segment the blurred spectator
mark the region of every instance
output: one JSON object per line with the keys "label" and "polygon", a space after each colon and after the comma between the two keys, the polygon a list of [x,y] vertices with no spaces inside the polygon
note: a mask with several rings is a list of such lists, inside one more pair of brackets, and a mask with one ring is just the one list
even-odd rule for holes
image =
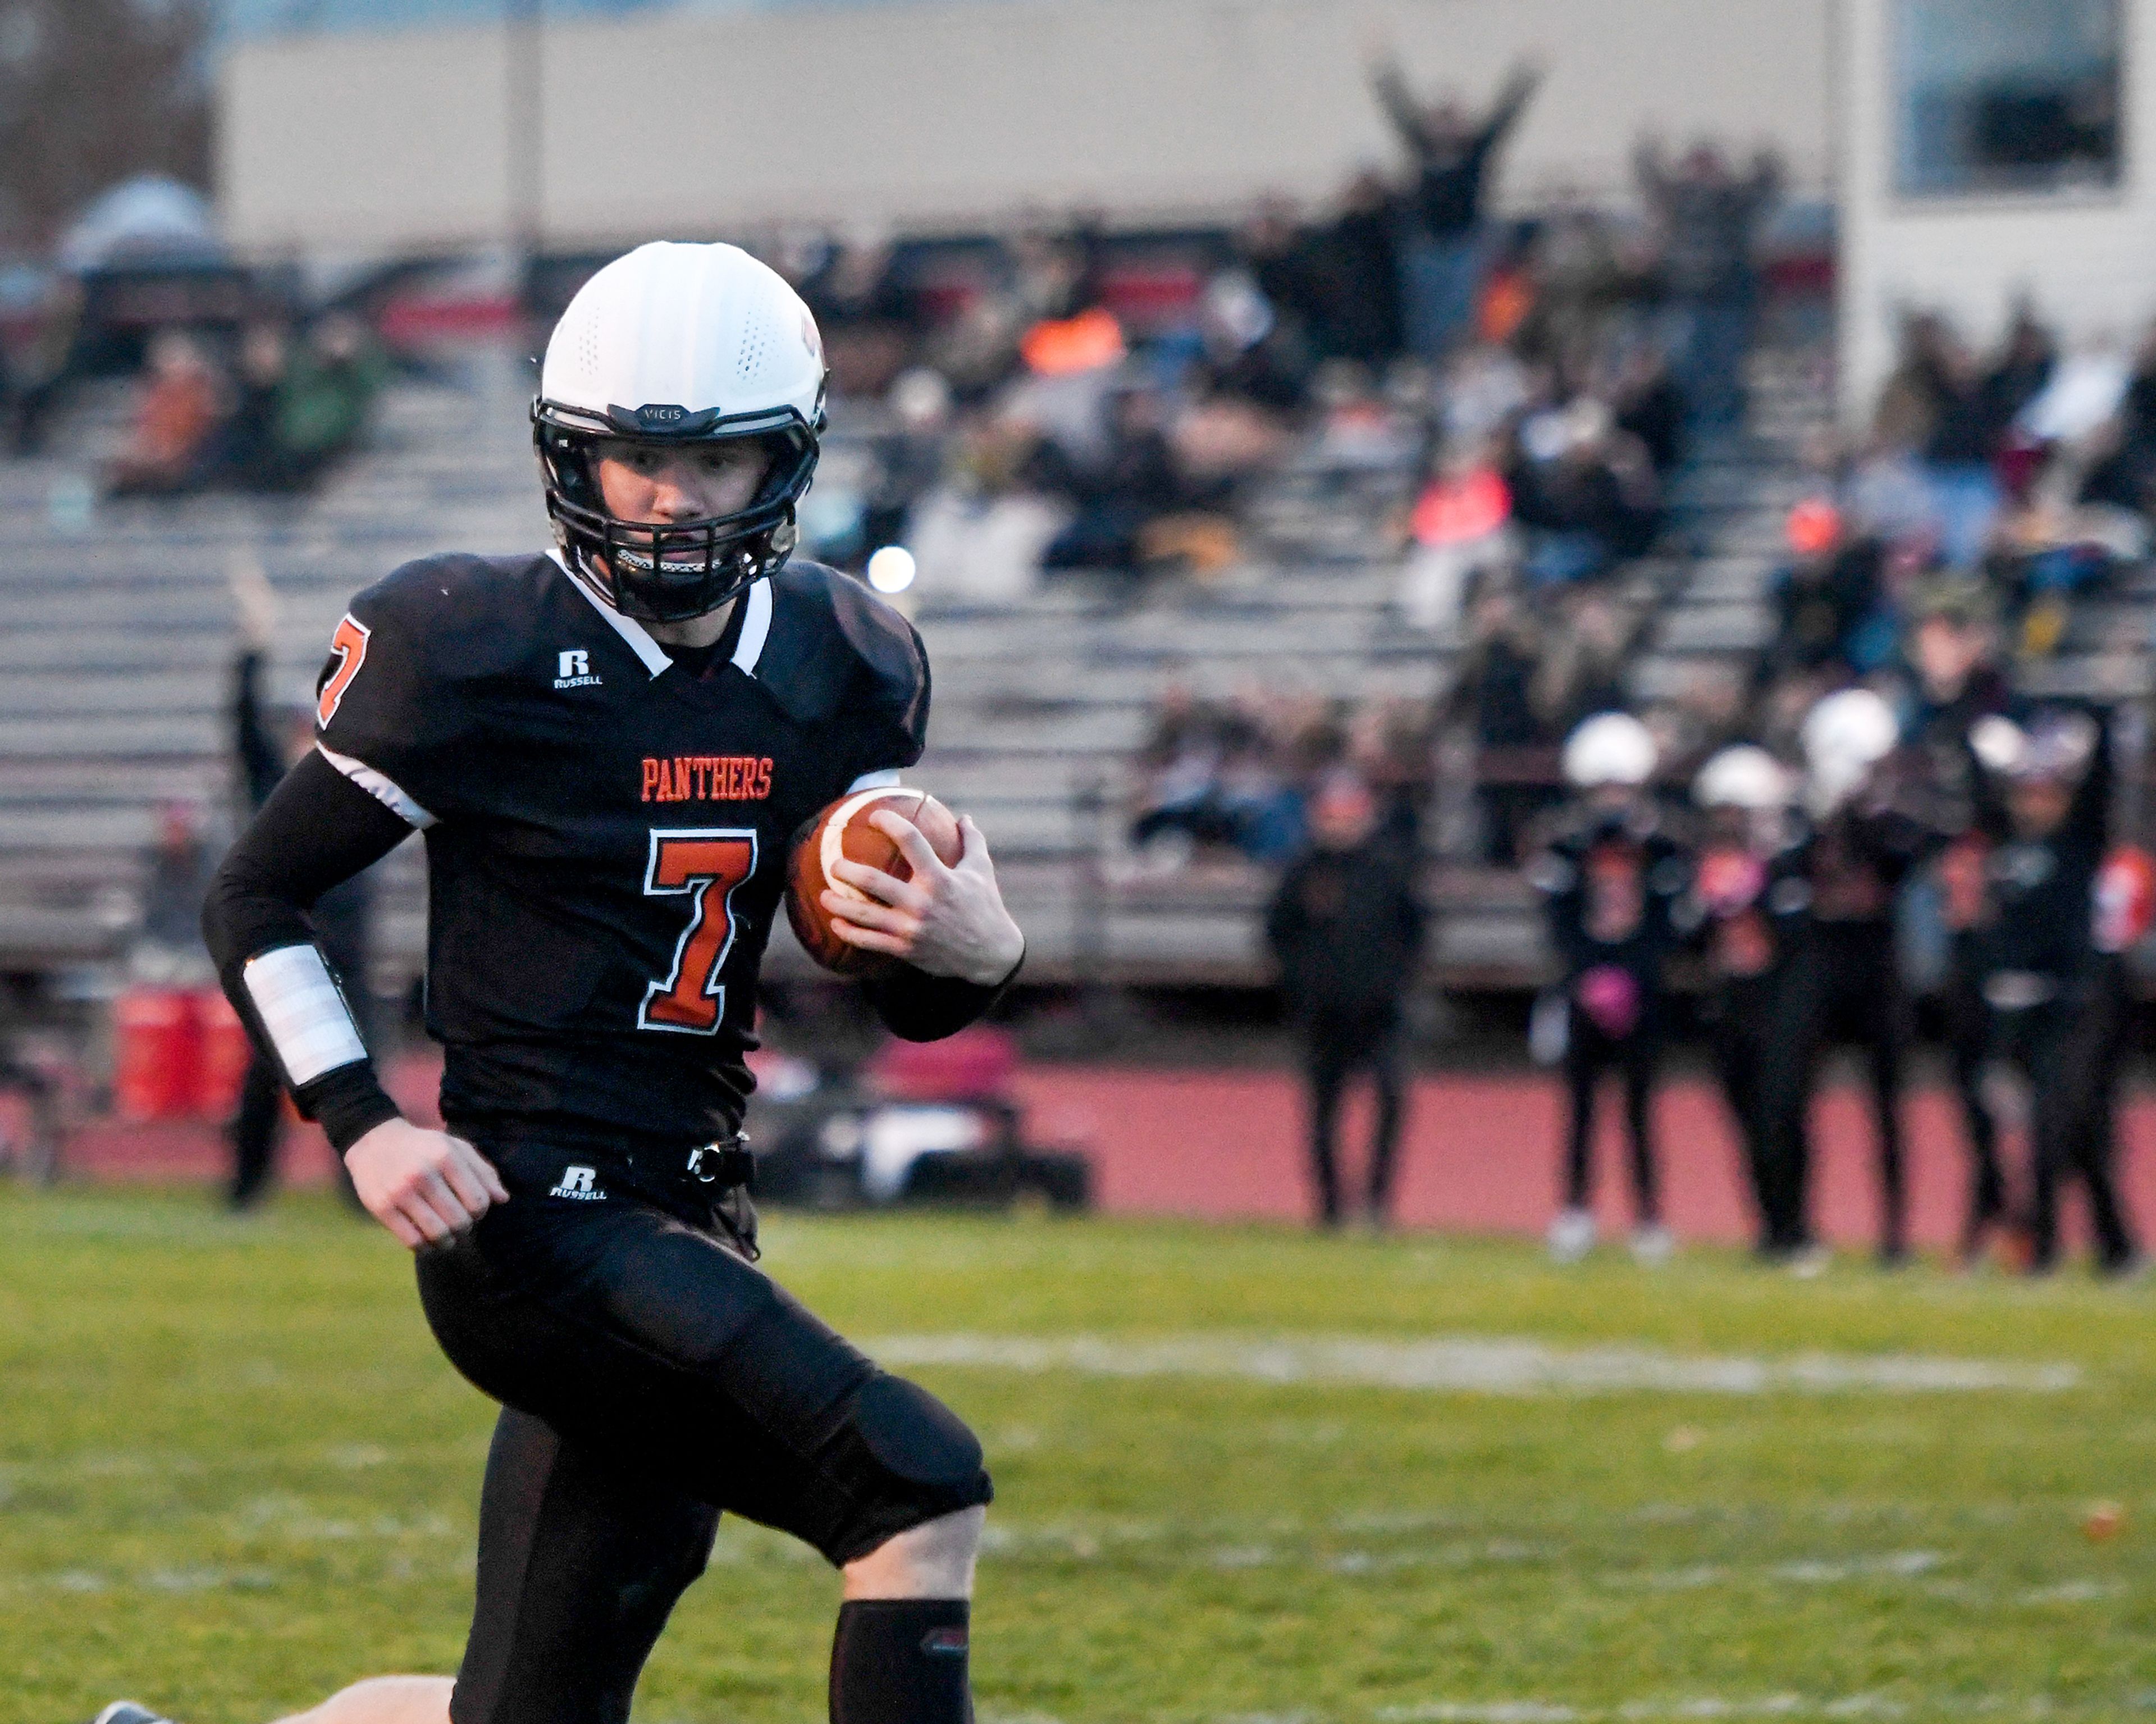
{"label": "blurred spectator", "polygon": [[1756,311],[1758,280],[1752,251],[1757,229],[1779,195],[1783,176],[1778,159],[1763,151],[1743,178],[1736,177],[1721,151],[1710,143],[1696,144],[1674,169],[1667,164],[1659,142],[1648,138],[1636,150],[1635,170],[1641,193],[1662,236],[1662,275],[1678,323],[1676,341],[1684,395],[1694,424],[1704,430],[1727,431],[1740,424],[1745,409],[1743,369]]}
{"label": "blurred spectator", "polygon": [[130,955],[130,967],[138,980],[161,985],[201,986],[212,983],[211,963],[199,928],[201,908],[218,857],[204,839],[203,811],[193,804],[176,800],[162,802],[157,808],[156,842],[147,861],[135,944]]}
{"label": "blurred spectator", "polygon": [[1976,566],[2001,502],[1992,462],[2004,428],[1974,355],[1942,316],[1920,312],[1905,323],[1902,360],[1886,386],[1878,416],[1881,440],[1912,446],[1918,455],[1943,556],[1949,567],[1966,570]]}
{"label": "blurred spectator", "polygon": [[1315,354],[1334,352],[1342,305],[1340,281],[1325,255],[1322,239],[1303,229],[1284,200],[1267,199],[1243,232],[1238,247],[1249,278],[1271,314],[1270,327],[1238,330],[1237,350],[1248,350],[1270,336],[1296,350],[1303,372]]}
{"label": "blurred spectator", "polygon": [[1429,703],[1396,695],[1371,699],[1355,712],[1348,727],[1347,753],[1353,767],[1378,801],[1378,831],[1411,857],[1419,854],[1424,817],[1434,790],[1435,739]]}
{"label": "blurred spectator", "polygon": [[2037,320],[2031,305],[2025,299],[2016,304],[1999,354],[1986,371],[1979,385],[1986,420],[1995,428],[1994,435],[2003,437],[2027,405],[2038,397],[2051,382],[2057,365],[2057,347],[2049,331]]}
{"label": "blurred spectator", "polygon": [[1372,80],[1379,100],[1410,156],[1414,179],[1404,203],[1399,255],[1402,303],[1408,350],[1434,363],[1471,327],[1487,257],[1481,213],[1491,157],[1538,86],[1541,71],[1524,64],[1514,69],[1486,115],[1478,122],[1456,101],[1424,102],[1410,90],[1397,59],[1387,59],[1374,69]]}
{"label": "blurred spectator", "polygon": [[255,482],[266,489],[293,489],[306,487],[358,443],[365,431],[386,368],[365,327],[351,314],[338,312],[324,316],[292,358],[278,387],[273,445]]}
{"label": "blurred spectator", "polygon": [[1617,558],[1638,554],[1650,541],[1659,519],[1659,489],[1651,461],[1638,439],[1617,429],[1607,402],[1583,394],[1561,409],[1547,409],[1524,419],[1507,475],[1517,521],[1531,530],[1524,568],[1532,584],[1555,586],[1594,579],[1605,573]]}
{"label": "blurred spectator", "polygon": [[1411,547],[1400,589],[1401,610],[1413,627],[1442,635],[1452,633],[1471,582],[1508,575],[1517,557],[1517,535],[1512,531],[1512,500],[1487,441],[1457,439],[1445,447],[1431,478],[1414,503],[1409,521]]}
{"label": "blurred spectator", "polygon": [[1628,702],[1622,675],[1632,632],[1627,620],[1613,601],[1599,593],[1586,592],[1558,610],[1555,625],[1545,634],[1539,659],[1530,687],[1530,696],[1542,732],[1551,736],[1568,734],[1593,713],[1624,710]]}
{"label": "blurred spectator", "polygon": [[1447,721],[1470,726],[1477,750],[1476,783],[1482,821],[1485,859],[1494,867],[1517,865],[1527,824],[1548,799],[1548,761],[1540,756],[1552,741],[1531,697],[1542,645],[1531,617],[1513,592],[1495,584],[1476,596],[1471,607],[1467,648],[1445,703]]}
{"label": "blurred spectator", "polygon": [[1666,478],[1676,467],[1682,452],[1685,402],[1666,354],[1658,342],[1635,338],[1625,344],[1607,378],[1604,393],[1614,409],[1618,428],[1638,439],[1656,474]]}
{"label": "blurred spectator", "polygon": [[1528,262],[1533,286],[1532,305],[1518,334],[1522,350],[1539,358],[1563,359],[1596,353],[1613,331],[1610,326],[1627,286],[1607,219],[1600,212],[1585,208],[1560,208],[1543,219],[1535,235]]}
{"label": "blurred spectator", "polygon": [[1315,365],[1316,347],[1301,326],[1280,317],[1250,276],[1239,267],[1219,272],[1208,284],[1200,301],[1201,361],[1190,375],[1199,389],[1217,396],[1229,395],[1276,415],[1292,415],[1303,405]]}
{"label": "blurred spectator", "polygon": [[[276,711],[264,698],[261,687],[275,611],[268,584],[251,564],[234,569],[234,584],[241,614],[242,646],[234,665],[234,749],[249,817],[259,811],[290,765],[314,745],[314,713],[307,705]],[[236,1114],[227,1129],[234,1160],[227,1202],[235,1212],[251,1208],[266,1197],[275,1174],[285,1105],[285,1081],[276,1061],[256,1044],[253,1048]],[[311,908],[308,915],[364,1042],[378,1048],[368,977],[372,891],[366,872],[328,888]],[[348,1204],[361,1207],[340,1156],[336,1173]]]}
{"label": "blurred spectator", "polygon": [[897,272],[896,248],[888,235],[873,232],[829,244],[798,286],[818,322],[836,392],[866,398],[881,395],[911,358],[926,328],[920,306]]}
{"label": "blurred spectator", "polygon": [[[1035,457],[1043,440],[1038,425],[1017,413],[997,416],[979,415],[961,425],[951,440],[945,476],[915,502],[907,517],[923,591],[956,599],[1009,603],[1029,591],[1038,578],[1044,552],[1068,524],[1073,512],[1068,503],[1045,490]],[[1058,462],[1056,472],[1067,471],[1067,462]]]}
{"label": "blurred spectator", "polygon": [[1322,353],[1376,368],[1388,363],[1402,351],[1404,341],[1400,295],[1399,234],[1389,193],[1379,174],[1365,170],[1350,183],[1328,235],[1327,247],[1334,286],[1332,317],[1319,343]]}
{"label": "blurred spectator", "polygon": [[151,342],[146,381],[128,443],[107,468],[104,481],[111,496],[173,494],[197,488],[206,476],[206,458],[223,405],[216,376],[198,342],[185,334],[168,330]]}
{"label": "blurred spectator", "polygon": [[1336,769],[1320,783],[1311,801],[1311,844],[1285,873],[1265,913],[1265,934],[1280,968],[1291,1016],[1304,1041],[1312,1168],[1321,1226],[1337,1227],[1344,1216],[1335,1144],[1338,1113],[1348,1082],[1359,1071],[1368,1070],[1377,1094],[1363,1213],[1374,1227],[1387,1220],[1404,1102],[1404,1002],[1414,980],[1424,919],[1414,893],[1411,856],[1384,832],[1377,797],[1355,772]]}
{"label": "blurred spectator", "polygon": [[1205,849],[1231,849],[1250,861],[1277,864],[1292,855],[1304,836],[1304,788],[1343,759],[1348,742],[1327,702],[1277,697],[1253,684],[1220,707],[1198,700],[1178,682],[1164,689],[1151,734],[1138,754],[1131,841],[1149,869],[1173,868]]}
{"label": "blurred spectator", "polygon": [[1155,389],[1138,385],[1120,390],[1111,402],[1107,457],[1097,469],[1088,470],[1070,461],[1052,442],[1042,445],[1038,471],[1047,488],[1067,496],[1077,507],[1075,518],[1047,548],[1041,561],[1043,568],[1105,569],[1134,574],[1141,566],[1146,527],[1183,506],[1188,496],[1173,446],[1166,433],[1163,401]]}
{"label": "blurred spectator", "polygon": [[1507,464],[1517,416],[1536,399],[1529,372],[1510,347],[1493,342],[1481,342],[1456,350],[1438,375],[1436,417],[1441,446],[1481,448],[1493,468]]}
{"label": "blurred spectator", "polygon": [[232,481],[245,489],[273,486],[279,469],[277,432],[281,399],[290,373],[290,344],[287,332],[280,325],[264,322],[249,326],[241,337],[234,381],[233,404],[223,428],[218,466]]}
{"label": "blurred spectator", "polygon": [[913,506],[933,489],[942,474],[949,442],[952,414],[951,389],[943,377],[933,369],[921,366],[896,378],[886,396],[893,422],[890,433],[882,440],[875,482],[867,502],[863,527],[864,545],[870,553],[885,545],[907,542]]}
{"label": "blurred spectator", "polygon": [[2111,504],[2149,516],[2156,502],[2156,323],[2143,333],[2125,391],[2114,414],[2102,428],[2092,450],[2094,459],[2082,493],[2084,502]]}
{"label": "blurred spectator", "polygon": [[1770,579],[1769,594],[1775,610],[1776,630],[1762,670],[1768,679],[1789,672],[1832,668],[1842,675],[1875,669],[1892,644],[1891,623],[1881,631],[1874,626],[1884,605],[1883,547],[1874,538],[1851,538],[1840,512],[1822,498],[1798,504],[1784,528],[1794,554]]}

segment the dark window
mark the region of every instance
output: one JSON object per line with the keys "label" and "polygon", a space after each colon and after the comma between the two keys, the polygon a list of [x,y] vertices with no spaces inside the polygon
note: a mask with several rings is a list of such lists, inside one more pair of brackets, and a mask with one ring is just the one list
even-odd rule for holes
{"label": "dark window", "polygon": [[1893,59],[1897,191],[1907,196],[2103,188],[2118,184],[2122,162],[2120,0],[1895,0]]}

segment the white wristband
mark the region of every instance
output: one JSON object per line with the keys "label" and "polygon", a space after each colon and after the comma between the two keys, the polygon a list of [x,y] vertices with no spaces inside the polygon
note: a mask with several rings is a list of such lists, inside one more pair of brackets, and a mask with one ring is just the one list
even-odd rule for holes
{"label": "white wristband", "polygon": [[310,944],[276,949],[249,960],[242,972],[244,985],[291,1084],[296,1088],[337,1068],[366,1060],[368,1057],[344,998],[318,949]]}

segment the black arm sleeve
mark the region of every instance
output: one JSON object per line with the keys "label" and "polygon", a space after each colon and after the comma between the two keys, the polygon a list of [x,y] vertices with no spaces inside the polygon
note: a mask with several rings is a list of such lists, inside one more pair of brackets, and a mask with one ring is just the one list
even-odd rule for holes
{"label": "black arm sleeve", "polygon": [[[316,941],[307,911],[326,891],[363,870],[402,842],[413,828],[311,750],[285,777],[219,867],[203,907],[203,932],[224,990],[259,1046],[275,1058],[276,1052],[260,1022],[242,976],[248,961],[268,951]],[[337,1067],[293,1091],[301,1114],[321,1124],[339,1153],[398,1111],[380,1084],[370,1059]]]}
{"label": "black arm sleeve", "polygon": [[901,965],[888,975],[868,981],[865,989],[885,1026],[902,1040],[922,1042],[943,1039],[983,1016],[999,1001],[1022,969],[1025,956],[1022,949],[1019,960],[1000,981],[985,986],[958,978],[932,975],[911,965]]}

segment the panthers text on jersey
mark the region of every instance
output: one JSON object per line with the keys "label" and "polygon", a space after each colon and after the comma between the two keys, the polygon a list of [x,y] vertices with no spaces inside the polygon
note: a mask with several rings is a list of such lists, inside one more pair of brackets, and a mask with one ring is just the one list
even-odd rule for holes
{"label": "panthers text on jersey", "polygon": [[680,661],[546,555],[493,558],[455,555],[414,561],[358,596],[338,629],[319,687],[318,748],[332,766],[425,832],[429,876],[428,1028],[446,1047],[441,1107],[453,1124],[513,1118],[588,1130],[698,1140],[733,1129],[747,1095],[758,967],[784,891],[790,840],[806,820],[853,785],[913,764],[922,750],[930,692],[926,654],[911,625],[853,580],[798,560],[746,590],[715,650]]}

